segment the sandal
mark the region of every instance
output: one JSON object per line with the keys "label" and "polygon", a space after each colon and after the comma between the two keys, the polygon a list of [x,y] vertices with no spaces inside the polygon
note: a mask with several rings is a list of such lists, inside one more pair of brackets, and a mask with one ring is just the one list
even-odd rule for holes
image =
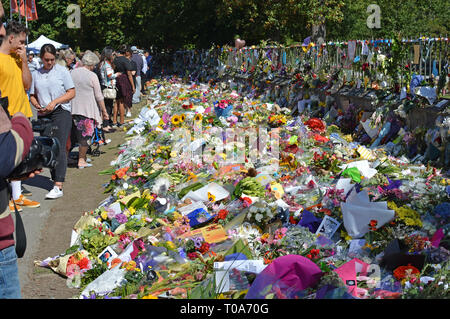
{"label": "sandal", "polygon": [[83,166],[78,165],[78,169],[83,169],[87,167],[92,167],[93,165],[89,163],[86,163],[86,165],[81,165]]}

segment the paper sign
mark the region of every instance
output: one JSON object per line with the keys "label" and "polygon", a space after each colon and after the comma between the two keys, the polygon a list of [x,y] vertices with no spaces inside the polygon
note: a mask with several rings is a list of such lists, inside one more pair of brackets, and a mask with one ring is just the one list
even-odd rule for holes
{"label": "paper sign", "polygon": [[247,282],[246,277],[241,275],[240,272],[248,272],[258,274],[262,272],[267,265],[264,265],[263,260],[233,260],[235,261],[215,262],[214,265],[215,273],[216,291],[217,293],[230,291],[231,290],[244,290],[248,288],[241,285],[248,285],[248,280]]}
{"label": "paper sign", "polygon": [[256,176],[255,179],[264,187],[268,184],[274,180],[269,174],[264,174],[264,173]]}
{"label": "paper sign", "polygon": [[205,241],[210,244],[214,243],[218,243],[224,241],[228,239],[228,235],[227,234],[222,226],[223,225],[216,224],[209,226],[208,226],[201,229],[201,232]]}
{"label": "paper sign", "polygon": [[210,201],[208,194],[209,193],[213,195],[215,199],[215,201],[219,201],[229,196],[229,192],[226,189],[219,185],[215,183],[211,183],[199,189],[194,192],[190,192],[181,200],[183,201],[187,198],[189,198],[195,201],[201,200],[202,201]]}
{"label": "paper sign", "polygon": [[207,207],[200,201],[196,202],[193,202],[193,203],[186,206],[181,207],[176,210],[183,215],[183,216],[188,214],[197,209],[201,208],[205,210],[207,210]]}
{"label": "paper sign", "polygon": [[335,219],[327,215],[325,215],[315,234],[318,235],[320,234],[326,237],[331,239],[339,227],[341,223]]}
{"label": "paper sign", "polygon": [[109,246],[108,245],[98,256],[98,257],[102,262],[107,263],[109,269],[110,268],[111,268],[112,263],[111,263],[113,259],[114,259],[118,256],[116,252]]}
{"label": "paper sign", "polygon": [[178,238],[183,239],[198,236],[202,236],[202,228],[200,228],[198,229],[192,230],[181,235],[176,238]]}
{"label": "paper sign", "polygon": [[281,199],[284,194],[284,190],[281,184],[274,182],[270,184],[271,190],[271,191],[274,195],[276,199]]}
{"label": "paper sign", "polygon": [[370,126],[371,121],[370,120],[363,121],[360,122],[365,131],[372,140],[378,133],[378,127],[374,127],[374,128]]}

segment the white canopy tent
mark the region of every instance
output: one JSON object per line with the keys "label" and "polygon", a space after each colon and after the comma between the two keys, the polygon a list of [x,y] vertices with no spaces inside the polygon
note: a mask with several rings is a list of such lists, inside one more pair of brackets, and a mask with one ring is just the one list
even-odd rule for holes
{"label": "white canopy tent", "polygon": [[54,45],[56,49],[64,49],[68,47],[68,45],[64,45],[60,43],[50,39],[43,35],[40,36],[40,37],[33,42],[28,44],[28,45],[27,49],[30,50],[37,52],[39,52],[42,46],[49,43]]}

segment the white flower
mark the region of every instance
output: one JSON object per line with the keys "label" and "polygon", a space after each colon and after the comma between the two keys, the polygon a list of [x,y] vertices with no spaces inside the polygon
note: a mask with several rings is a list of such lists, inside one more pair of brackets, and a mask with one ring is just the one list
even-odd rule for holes
{"label": "white flower", "polygon": [[125,190],[129,188],[129,184],[127,183],[125,183],[122,185]]}
{"label": "white flower", "polygon": [[261,222],[261,221],[264,216],[261,214],[259,213],[255,215],[255,219],[257,222]]}
{"label": "white flower", "polygon": [[427,276],[424,276],[420,278],[421,283],[427,284],[431,281],[434,281],[435,279],[435,278]]}

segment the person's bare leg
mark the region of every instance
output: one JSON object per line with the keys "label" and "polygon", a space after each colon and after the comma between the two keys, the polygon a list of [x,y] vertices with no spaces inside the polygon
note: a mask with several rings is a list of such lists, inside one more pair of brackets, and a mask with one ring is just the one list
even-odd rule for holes
{"label": "person's bare leg", "polygon": [[87,162],[86,163],[87,156],[88,146],[79,146],[79,153],[78,166],[86,166]]}
{"label": "person's bare leg", "polygon": [[123,123],[124,125],[125,115],[125,106],[123,101],[122,100],[119,104],[120,121],[121,126]]}
{"label": "person's bare leg", "polygon": [[118,100],[117,98],[114,104],[113,111],[113,124],[117,124],[117,120],[118,110],[119,107],[118,106],[120,102],[119,98]]}

